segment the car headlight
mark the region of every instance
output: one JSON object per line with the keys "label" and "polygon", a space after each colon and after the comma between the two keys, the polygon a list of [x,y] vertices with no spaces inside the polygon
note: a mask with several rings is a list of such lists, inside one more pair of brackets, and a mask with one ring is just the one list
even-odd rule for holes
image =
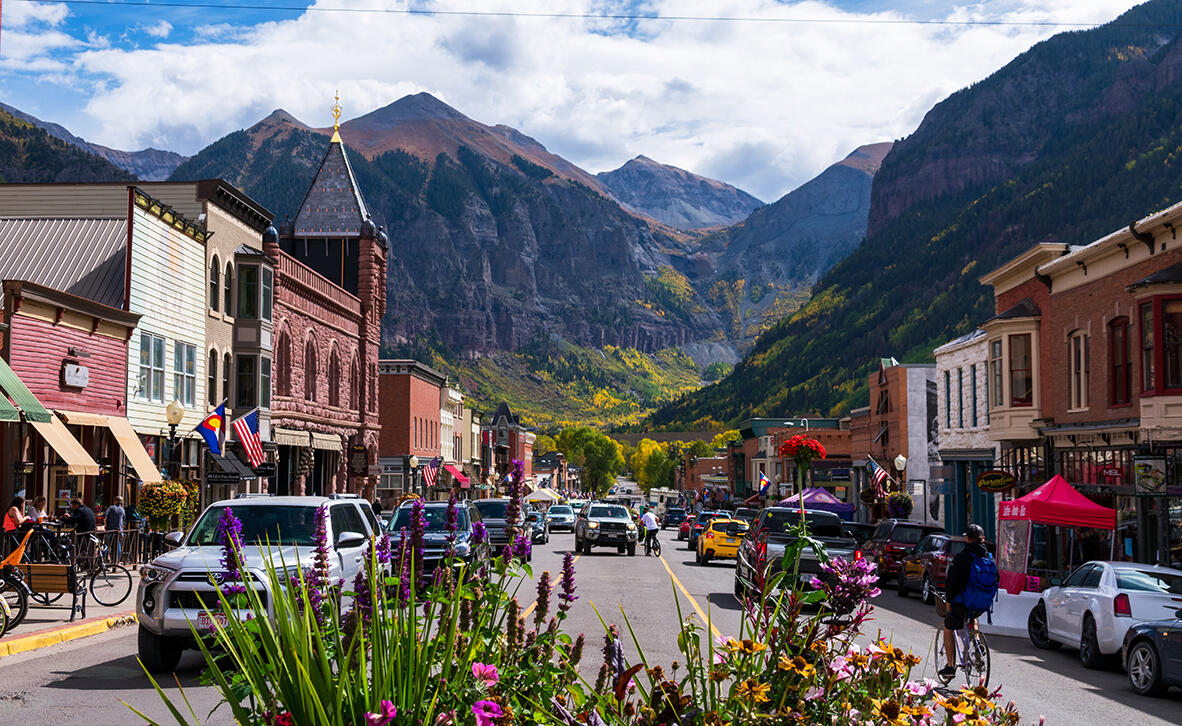
{"label": "car headlight", "polygon": [[469,555],[470,551],[470,544],[467,542],[456,542],[453,550],[455,555],[461,557],[465,557]]}
{"label": "car headlight", "polygon": [[175,570],[157,565],[145,565],[140,568],[141,579],[150,582],[157,582],[165,579],[175,572]]}
{"label": "car headlight", "polygon": [[632,523],[628,523],[630,524],[627,524],[627,530],[632,531],[636,530],[636,525]]}
{"label": "car headlight", "polygon": [[587,527],[590,529],[596,529],[600,526],[598,522],[588,522]]}

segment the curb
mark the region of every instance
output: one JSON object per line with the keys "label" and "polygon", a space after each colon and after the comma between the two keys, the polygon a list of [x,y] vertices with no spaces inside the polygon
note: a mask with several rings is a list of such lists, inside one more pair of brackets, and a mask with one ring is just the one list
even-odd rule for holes
{"label": "curb", "polygon": [[90,619],[48,630],[42,631],[0,642],[0,657],[26,652],[102,633],[119,626],[135,623],[136,619],[135,610],[131,610],[110,616]]}

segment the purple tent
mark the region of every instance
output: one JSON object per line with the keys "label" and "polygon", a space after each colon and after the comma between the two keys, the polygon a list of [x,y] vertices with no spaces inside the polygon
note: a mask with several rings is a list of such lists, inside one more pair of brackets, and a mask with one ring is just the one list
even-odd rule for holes
{"label": "purple tent", "polygon": [[[803,493],[804,508],[834,512],[839,515],[843,520],[850,521],[856,508],[854,504],[845,502],[837,498],[826,489],[816,487],[806,489]],[[779,501],[776,506],[789,507],[799,506],[801,495],[797,494]]]}

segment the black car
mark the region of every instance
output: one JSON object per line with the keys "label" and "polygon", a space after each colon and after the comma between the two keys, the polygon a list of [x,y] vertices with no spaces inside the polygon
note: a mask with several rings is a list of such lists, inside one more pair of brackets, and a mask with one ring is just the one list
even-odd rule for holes
{"label": "black car", "polygon": [[669,507],[666,511],[661,521],[661,528],[664,529],[671,526],[675,527],[679,527],[681,523],[686,520],[686,509],[679,507]]}
{"label": "black car", "polygon": [[541,512],[531,511],[526,516],[526,524],[531,528],[531,542],[544,544],[549,542],[550,536],[549,522]]}
{"label": "black car", "polygon": [[1126,633],[1122,649],[1122,657],[1132,690],[1141,695],[1154,696],[1163,694],[1169,686],[1182,687],[1182,608],[1175,611],[1173,619],[1143,622],[1132,625]]}
{"label": "black car", "polygon": [[757,509],[749,507],[737,507],[734,511],[732,518],[746,522],[749,526],[755,519],[759,512]]}
{"label": "black car", "polygon": [[853,539],[861,545],[872,537],[878,525],[873,524],[856,522],[843,522],[842,525]]}
{"label": "black car", "polygon": [[638,539],[638,529],[628,509],[621,505],[602,502],[591,502],[583,507],[576,520],[575,539],[575,551],[590,554],[594,546],[614,546],[619,553],[634,556]]}
{"label": "black car", "polygon": [[[510,537],[507,531],[506,514],[510,500],[506,497],[496,499],[481,499],[473,502],[474,507],[479,511],[486,530],[490,546],[494,552],[499,553],[506,545],[510,544]],[[519,513],[517,525],[523,527],[524,513]],[[528,559],[532,559],[532,555]]]}
{"label": "black car", "polygon": [[691,521],[691,525],[688,535],[688,549],[692,551],[697,549],[697,541],[702,532],[708,525],[711,520],[718,518],[728,517],[728,513],[715,511],[706,511],[698,513],[695,519]]}
{"label": "black car", "polygon": [[[428,573],[433,572],[446,555],[449,545],[453,548],[454,556],[467,564],[479,563],[488,557],[489,545],[487,541],[473,544],[474,523],[481,521],[480,512],[469,502],[460,500],[457,504],[457,518],[454,544],[449,542],[450,533],[446,528],[448,502],[424,502],[424,515],[427,525],[424,537],[424,568]],[[396,547],[404,530],[410,531],[413,503],[406,503],[394,511],[387,528]]]}

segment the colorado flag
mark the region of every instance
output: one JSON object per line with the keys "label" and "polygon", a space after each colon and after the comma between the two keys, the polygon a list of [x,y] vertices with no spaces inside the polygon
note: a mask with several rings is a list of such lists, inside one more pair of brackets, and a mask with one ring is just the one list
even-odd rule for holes
{"label": "colorado flag", "polygon": [[225,416],[224,403],[222,403],[200,423],[197,426],[195,430],[200,433],[205,440],[211,452],[215,455],[221,456],[220,434],[225,422]]}
{"label": "colorado flag", "polygon": [[764,472],[760,472],[759,478],[760,484],[759,496],[765,496],[771,486],[771,482]]}

